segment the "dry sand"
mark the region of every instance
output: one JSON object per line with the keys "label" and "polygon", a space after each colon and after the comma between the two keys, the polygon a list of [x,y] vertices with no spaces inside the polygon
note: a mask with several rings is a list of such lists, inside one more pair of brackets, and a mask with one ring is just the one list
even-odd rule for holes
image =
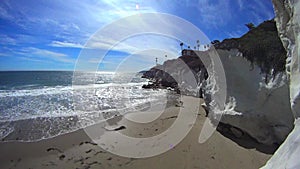
{"label": "dry sand", "polygon": [[[260,152],[253,148],[249,149],[240,146],[236,143],[216,131],[213,134],[206,142],[202,144],[198,143],[199,134],[206,119],[204,110],[200,107],[196,110],[192,110],[189,105],[194,102],[202,102],[197,98],[185,97],[182,107],[171,106],[165,109],[164,113],[160,116],[155,112],[151,115],[144,115],[142,116],[137,113],[126,115],[128,119],[143,120],[145,116],[149,119],[158,117],[155,121],[143,124],[138,124],[124,118],[117,117],[109,121],[108,124],[116,124],[127,127],[117,131],[106,131],[109,132],[120,132],[129,136],[144,138],[158,135],[170,127],[178,117],[180,109],[185,112],[191,112],[197,116],[196,123],[188,134],[179,144],[162,154],[152,157],[142,159],[121,157],[108,152],[102,149],[89,138],[84,130],[80,130],[50,139],[30,143],[12,142],[0,143],[0,169],[12,168],[29,169],[51,168],[68,169],[68,168],[97,169],[155,169],[242,169],[255,169],[264,165],[271,155]],[[92,129],[99,128],[99,124],[89,127]],[[129,151],[134,147],[130,147],[125,151]]]}

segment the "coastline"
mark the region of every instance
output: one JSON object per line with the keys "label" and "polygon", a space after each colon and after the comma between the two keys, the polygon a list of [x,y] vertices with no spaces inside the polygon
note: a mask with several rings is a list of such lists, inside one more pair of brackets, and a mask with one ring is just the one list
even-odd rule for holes
{"label": "coastline", "polygon": [[[247,149],[240,146],[236,143],[220,134],[216,130],[211,137],[203,144],[198,143],[199,134],[206,118],[204,109],[200,107],[198,112],[196,121],[191,130],[181,142],[170,150],[162,154],[153,157],[138,159],[122,157],[107,152],[95,144],[88,136],[83,129],[78,130],[74,132],[62,135],[49,139],[33,142],[0,142],[0,148],[1,152],[0,159],[0,168],[85,168],[134,168],[145,169],[160,168],[165,169],[172,168],[185,169],[194,168],[243,168],[247,169],[254,168],[258,168],[264,165],[271,155],[260,152],[254,149]],[[126,126],[127,127],[119,132],[129,136],[140,137],[147,137],[156,135],[167,129],[175,120],[179,109],[182,108],[189,111],[189,108],[184,101],[182,107],[170,106],[166,108],[164,113],[158,117],[155,121],[149,123],[141,124],[133,123],[127,120],[123,120],[119,118],[111,119],[111,122]],[[136,118],[137,114],[130,114],[131,118]],[[191,98],[202,103],[200,98]],[[95,124],[92,128],[98,127]],[[159,112],[153,112],[154,114]]]}

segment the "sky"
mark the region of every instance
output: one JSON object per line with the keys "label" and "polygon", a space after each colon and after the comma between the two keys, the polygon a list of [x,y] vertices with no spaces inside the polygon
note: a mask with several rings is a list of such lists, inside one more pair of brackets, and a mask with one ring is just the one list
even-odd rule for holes
{"label": "sky", "polygon": [[[161,13],[173,15],[181,18],[194,25],[205,34],[205,38],[199,36],[201,47],[210,41],[217,39],[220,40],[227,38],[239,37],[247,32],[248,30],[245,24],[251,22],[257,25],[265,20],[274,18],[274,13],[271,0],[87,0],[83,1],[75,0],[25,0],[1,0],[0,5],[0,71],[15,70],[73,70],[79,67],[91,67],[96,68],[101,71],[114,71],[119,68],[131,70],[134,66],[141,70],[155,65],[155,57],[161,63],[166,60],[175,58],[179,56],[181,48],[179,44],[184,37],[176,36],[176,39],[160,35],[135,35],[121,41],[117,41],[113,38],[127,30],[127,27],[118,26],[115,22],[126,17],[131,18],[132,15],[140,15],[146,13]],[[175,32],[179,29],[189,36],[193,36],[193,32],[188,32],[188,29],[179,24],[172,27],[164,28],[160,27],[166,27],[159,18],[156,23],[140,25],[146,29],[149,27],[158,28],[162,31]],[[190,46],[193,48],[196,42],[185,42],[185,47]],[[101,30],[110,26],[112,29],[108,32],[101,34]],[[79,65],[78,57],[90,64],[85,64]],[[137,21],[139,24],[145,22]],[[106,57],[99,57],[103,54]],[[112,44],[114,48],[109,48]],[[85,55],[85,57],[80,57],[80,55]]]}

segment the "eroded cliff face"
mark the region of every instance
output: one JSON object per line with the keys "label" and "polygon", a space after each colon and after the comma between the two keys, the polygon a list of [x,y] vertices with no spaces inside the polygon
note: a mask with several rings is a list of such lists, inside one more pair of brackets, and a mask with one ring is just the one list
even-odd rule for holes
{"label": "eroded cliff face", "polygon": [[236,49],[231,49],[230,51],[226,50],[216,50],[219,54],[225,71],[227,87],[227,103],[224,110],[220,112],[211,112],[210,118],[219,119],[215,116],[222,113],[221,122],[238,128],[247,133],[261,143],[269,145],[282,143],[293,127],[293,119],[290,107],[289,96],[289,92],[287,80],[285,72],[278,72],[274,77],[267,81],[265,80],[266,76],[265,74],[261,72],[261,68],[255,64],[252,65],[246,58],[242,56],[243,54]]}
{"label": "eroded cliff face", "polygon": [[[227,90],[227,102],[224,111],[221,111],[222,115],[221,122],[231,125],[247,133],[259,142],[267,145],[278,144],[282,143],[293,128],[293,116],[289,99],[289,85],[286,72],[285,73],[286,52],[279,38],[275,22],[271,20],[263,23],[240,38],[234,39],[227,39],[216,46],[222,62],[226,76]],[[213,114],[217,114],[220,112],[213,112]],[[232,45],[222,45],[225,43]],[[216,115],[210,116],[215,117]]]}
{"label": "eroded cliff face", "polygon": [[[286,52],[281,43],[274,21],[268,21],[263,23],[240,38],[232,39],[227,39],[220,43],[215,45],[215,50],[211,49],[207,51],[197,52],[198,56],[183,56],[177,59],[167,62],[152,69],[144,74],[147,78],[154,80],[156,86],[173,87],[182,93],[197,96],[203,96],[209,112],[209,117],[212,121],[219,120],[222,115],[221,122],[230,125],[241,130],[241,134],[246,133],[261,143],[268,145],[281,144],[292,129],[294,120],[289,100],[289,87],[285,68]],[[224,68],[227,88],[227,94],[226,103],[223,109],[216,109],[215,104],[211,98],[216,89],[224,87],[216,83],[212,77],[207,77],[208,73],[200,60],[206,61],[213,55],[216,50]],[[193,72],[197,82],[196,84],[191,84],[184,72]]]}
{"label": "eroded cliff face", "polygon": [[276,15],[276,21],[279,34],[284,46],[287,51],[287,58],[286,71],[288,75],[289,84],[290,90],[290,96],[291,106],[295,119],[295,126],[293,130],[284,142],[267,163],[263,168],[266,169],[282,169],[280,168],[291,169],[300,168],[299,153],[300,155],[300,117],[300,69],[300,45],[299,47],[300,39],[300,1],[294,0],[273,0],[274,7]]}
{"label": "eroded cliff face", "polygon": [[287,51],[287,58],[286,71],[289,76],[290,86],[290,99],[292,108],[295,118],[300,117],[300,55],[299,57],[300,51],[300,33],[299,35],[300,29],[300,2],[296,0],[273,0],[274,7],[276,15],[276,20],[277,26],[279,33],[279,35],[282,41],[283,45]]}

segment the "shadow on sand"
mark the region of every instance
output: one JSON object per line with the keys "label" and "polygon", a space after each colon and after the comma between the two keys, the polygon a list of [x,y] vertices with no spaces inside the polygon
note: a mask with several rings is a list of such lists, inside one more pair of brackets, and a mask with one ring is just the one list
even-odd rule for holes
{"label": "shadow on sand", "polygon": [[231,128],[233,128],[232,126],[227,124],[221,123],[220,122],[217,128],[217,131],[227,138],[228,138],[236,143],[241,146],[248,149],[256,149],[256,150],[266,154],[274,154],[274,153],[278,148],[281,145],[276,144],[272,145],[265,145],[259,142],[248,134],[244,132],[240,131],[241,133],[241,135],[237,136],[237,135],[233,133]]}

